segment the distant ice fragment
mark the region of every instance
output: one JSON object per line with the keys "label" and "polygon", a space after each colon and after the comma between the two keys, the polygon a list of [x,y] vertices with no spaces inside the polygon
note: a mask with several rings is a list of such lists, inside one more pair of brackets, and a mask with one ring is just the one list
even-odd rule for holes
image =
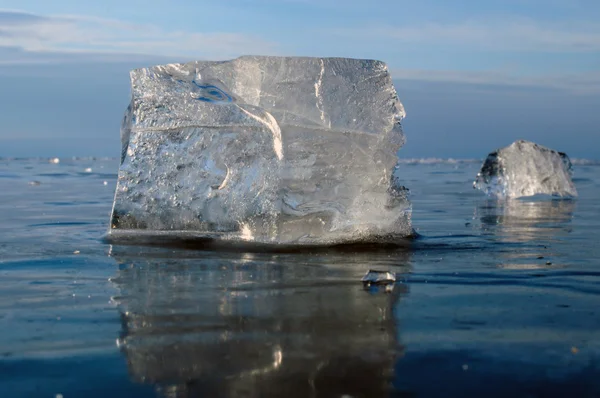
{"label": "distant ice fragment", "polygon": [[491,196],[502,198],[514,198],[531,196],[541,194],[564,197],[577,197],[577,192],[571,178],[572,174],[572,167],[569,157],[564,153],[556,151],[528,141],[519,140],[509,146],[490,153],[484,163],[473,184],[474,188],[479,189]]}
{"label": "distant ice fragment", "polygon": [[376,285],[389,284],[393,284],[396,280],[395,274],[389,271],[369,270],[363,277],[361,280],[365,286]]}
{"label": "distant ice fragment", "polygon": [[138,234],[187,235],[263,243],[323,245],[356,242],[389,242],[411,235],[410,206],[405,190],[393,173],[398,161],[397,152],[405,141],[400,122],[405,114],[385,64],[379,61],[336,58],[311,58],[246,56],[231,61],[219,62],[200,61],[151,67],[131,71],[132,97],[121,129],[122,155],[109,235],[113,238]]}

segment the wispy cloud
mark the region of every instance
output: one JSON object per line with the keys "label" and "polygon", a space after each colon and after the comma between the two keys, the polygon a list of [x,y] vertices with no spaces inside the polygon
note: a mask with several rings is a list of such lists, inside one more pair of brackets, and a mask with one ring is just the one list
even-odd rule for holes
{"label": "wispy cloud", "polygon": [[600,25],[587,23],[566,21],[551,23],[541,22],[526,18],[516,17],[465,21],[461,23],[426,23],[416,26],[403,26],[375,25],[349,29],[335,29],[332,33],[341,36],[350,37],[392,40],[396,43],[407,43],[468,48],[472,50],[501,51],[554,52],[600,52]]}
{"label": "wispy cloud", "polygon": [[135,24],[117,20],[103,19],[78,15],[42,16],[19,11],[0,10],[0,46],[6,50],[0,52],[0,63],[11,62],[8,49],[13,49],[12,56],[20,51],[20,56],[30,59],[45,59],[44,54],[86,53],[107,54],[150,54],[158,56],[222,59],[249,53],[258,53],[267,54],[276,52],[276,44],[251,35],[229,32],[195,32],[166,30],[156,26]]}
{"label": "wispy cloud", "polygon": [[[278,44],[253,35],[230,32],[210,32],[169,30],[157,26],[130,23],[125,21],[78,15],[39,15],[21,11],[0,10],[0,65],[11,65],[72,62],[121,62],[154,63],[180,61],[195,59],[226,59],[249,53],[278,54]],[[467,49],[474,55],[479,51],[510,51],[563,53],[567,56],[576,52],[596,54],[600,52],[600,25],[563,21],[552,24],[519,17],[504,18],[473,20],[460,23],[424,23],[420,25],[396,26],[377,24],[357,28],[328,30],[334,36],[352,38],[359,45],[377,40],[391,45],[410,44],[432,49],[441,47]],[[538,76],[517,76],[495,71],[450,71],[441,66],[429,69],[393,69],[392,74],[397,79],[491,85],[556,88],[580,94],[600,93],[600,72]],[[301,2],[314,0],[287,0]]]}
{"label": "wispy cloud", "polygon": [[477,72],[469,71],[426,70],[396,69],[392,69],[391,73],[394,79],[436,82],[445,82],[476,85],[503,86],[541,88],[545,88],[569,91],[574,94],[589,95],[597,95],[600,91],[600,71],[595,72],[572,74],[549,75],[533,76],[517,76],[495,71],[481,71]]}
{"label": "wispy cloud", "polygon": [[25,25],[38,23],[43,22],[47,20],[45,17],[29,13],[19,11],[7,10],[0,10],[0,25],[4,28],[12,26]]}

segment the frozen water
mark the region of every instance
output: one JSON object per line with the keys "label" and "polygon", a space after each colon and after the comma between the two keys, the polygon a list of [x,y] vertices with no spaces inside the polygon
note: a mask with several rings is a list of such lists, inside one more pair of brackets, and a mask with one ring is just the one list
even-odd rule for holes
{"label": "frozen water", "polygon": [[152,67],[131,71],[132,99],[125,116],[121,132],[122,156],[109,236],[115,237],[155,233],[202,236],[267,243],[306,244],[329,244],[358,241],[392,241],[411,234],[410,207],[404,189],[393,174],[398,162],[397,152],[405,141],[400,122],[405,114],[385,64],[379,61],[336,58],[303,58],[246,56],[231,61],[219,62],[201,61]]}
{"label": "frozen water", "polygon": [[529,141],[519,140],[509,146],[490,153],[484,163],[473,184],[475,188],[482,190],[488,195],[503,198],[514,198],[530,196],[541,194],[564,197],[572,197],[577,196],[577,191],[571,179],[572,172],[569,157],[564,153],[555,151]]}
{"label": "frozen water", "polygon": [[396,282],[396,277],[394,273],[390,271],[370,270],[363,276],[361,280],[364,285],[379,284],[388,284]]}

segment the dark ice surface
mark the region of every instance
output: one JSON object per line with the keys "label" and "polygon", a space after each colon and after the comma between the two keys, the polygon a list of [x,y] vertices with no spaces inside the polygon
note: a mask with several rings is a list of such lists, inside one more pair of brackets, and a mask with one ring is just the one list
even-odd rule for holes
{"label": "dark ice surface", "polygon": [[[88,159],[63,159],[56,165],[45,159],[0,159],[0,397],[272,397],[389,397],[420,396],[533,397],[600,397],[600,192],[600,166],[574,165],[574,180],[580,195],[576,200],[535,199],[504,201],[489,200],[470,186],[480,163],[403,164],[404,184],[412,190],[413,223],[421,237],[396,248],[350,247],[271,252],[263,250],[211,250],[199,243],[194,247],[109,245],[102,238],[107,228],[116,180],[118,160]],[[393,290],[380,286],[364,287],[360,280],[369,269],[396,272]]]}

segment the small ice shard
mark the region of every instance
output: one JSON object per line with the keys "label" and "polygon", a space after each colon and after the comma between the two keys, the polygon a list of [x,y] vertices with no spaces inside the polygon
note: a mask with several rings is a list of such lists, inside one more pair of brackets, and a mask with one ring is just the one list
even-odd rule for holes
{"label": "small ice shard", "polygon": [[491,196],[502,198],[514,198],[531,196],[540,194],[564,197],[574,197],[578,195],[571,178],[572,168],[569,157],[564,153],[556,151],[528,141],[519,140],[507,147],[499,149],[489,154],[476,177],[473,186]]}
{"label": "small ice shard", "polygon": [[336,58],[276,57],[247,56],[229,61],[219,62],[200,61],[138,69],[131,72],[132,96],[121,130],[122,156],[108,239],[141,235],[208,236],[219,239],[281,244],[324,245],[355,242],[393,242],[413,234],[410,221],[410,202],[394,171],[398,161],[397,152],[405,141],[400,122],[405,115],[386,65],[381,61]]}
{"label": "small ice shard", "polygon": [[369,270],[363,277],[361,280],[365,286],[376,285],[393,284],[396,280],[395,274],[389,271]]}

